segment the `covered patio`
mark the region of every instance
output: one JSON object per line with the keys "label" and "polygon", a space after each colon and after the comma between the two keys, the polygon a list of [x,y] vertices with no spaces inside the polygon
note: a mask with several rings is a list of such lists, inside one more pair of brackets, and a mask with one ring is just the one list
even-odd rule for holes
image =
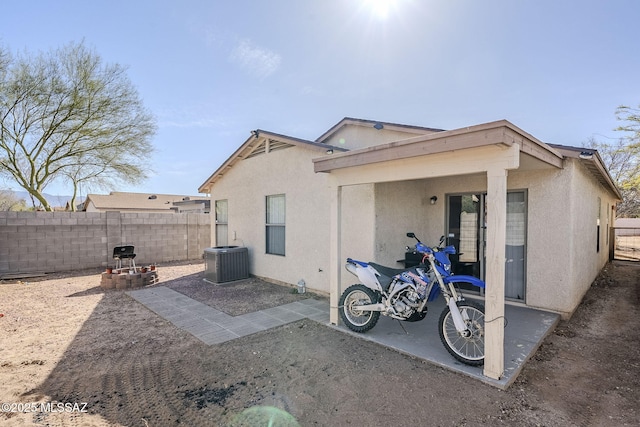
{"label": "covered patio", "polygon": [[499,380],[484,376],[482,367],[474,367],[462,364],[453,358],[441,343],[438,331],[438,319],[445,306],[444,301],[439,299],[429,304],[429,311],[425,319],[419,322],[401,322],[382,315],[377,325],[365,334],[355,333],[343,325],[337,326],[340,331],[390,348],[413,357],[424,360],[448,370],[472,377],[485,383],[503,389],[509,387],[517,377],[526,362],[535,352],[547,335],[553,331],[560,318],[558,314],[510,304],[505,305],[505,317],[507,324],[504,330],[504,371]]}
{"label": "covered patio", "polygon": [[[505,365],[505,357],[512,358],[505,351],[505,258],[507,202],[507,177],[510,170],[549,168],[562,169],[563,157],[555,150],[505,120],[466,128],[424,135],[391,143],[325,156],[314,160],[314,171],[328,173],[331,192],[330,227],[330,323],[338,325],[338,300],[342,291],[342,276],[344,260],[349,254],[342,254],[343,218],[350,213],[343,211],[343,189],[350,186],[478,174],[486,175],[486,256],[485,277],[487,284],[485,299],[485,364],[481,375],[495,381],[508,381],[512,368],[510,364]],[[423,343],[418,340],[416,345],[431,351],[443,346],[437,340],[429,339]],[[389,319],[381,319],[381,324],[365,335],[384,333],[383,321],[389,321],[399,328],[396,322]],[[422,336],[422,332],[412,335],[412,339]],[[423,327],[425,321],[417,323],[415,327]],[[424,328],[431,329],[437,334],[437,328]]]}

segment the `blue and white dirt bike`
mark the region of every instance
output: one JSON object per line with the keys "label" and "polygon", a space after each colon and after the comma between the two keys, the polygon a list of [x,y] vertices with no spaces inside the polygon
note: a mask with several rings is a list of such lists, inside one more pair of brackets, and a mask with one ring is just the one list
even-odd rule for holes
{"label": "blue and white dirt bike", "polygon": [[462,363],[473,366],[481,366],[484,362],[484,306],[478,302],[465,300],[457,286],[463,282],[481,288],[485,288],[485,282],[473,276],[452,274],[449,255],[457,253],[454,246],[443,247],[444,236],[437,247],[429,247],[424,244],[412,233],[407,233],[407,237],[417,239],[414,250],[423,256],[420,264],[412,268],[398,269],[390,268],[371,262],[363,262],[348,258],[345,266],[348,271],[358,277],[361,283],[350,286],[342,294],[339,301],[340,316],[347,327],[356,332],[366,332],[375,326],[381,314],[400,320],[413,322],[424,319],[427,313],[427,303],[434,300],[441,294],[447,304],[440,316],[438,325],[440,338],[445,347],[451,355]]}

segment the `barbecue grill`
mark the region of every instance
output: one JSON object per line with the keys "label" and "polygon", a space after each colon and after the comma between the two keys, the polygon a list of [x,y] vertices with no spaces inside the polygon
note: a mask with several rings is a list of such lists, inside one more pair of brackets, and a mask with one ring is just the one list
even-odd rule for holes
{"label": "barbecue grill", "polygon": [[135,259],[136,255],[134,252],[134,246],[132,245],[114,246],[113,257],[116,261],[116,269],[122,269],[122,260],[124,259],[128,260],[130,270],[136,271]]}

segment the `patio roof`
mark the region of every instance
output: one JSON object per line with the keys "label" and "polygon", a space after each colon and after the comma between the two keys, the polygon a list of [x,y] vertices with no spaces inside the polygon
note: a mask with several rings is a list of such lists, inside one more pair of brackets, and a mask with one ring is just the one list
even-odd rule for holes
{"label": "patio roof", "polygon": [[393,181],[400,181],[479,173],[487,174],[487,214],[485,219],[488,236],[486,247],[486,282],[491,284],[487,289],[485,300],[485,354],[484,375],[497,380],[504,376],[505,261],[507,194],[507,176],[510,169],[548,167],[561,169],[564,165],[564,158],[561,153],[505,120],[448,131],[433,133],[375,146],[321,157],[313,160],[315,172],[330,172],[331,201],[330,206],[331,241],[330,290],[331,301],[330,322],[338,325],[338,297],[340,293],[341,273],[341,257],[342,187],[352,185]]}

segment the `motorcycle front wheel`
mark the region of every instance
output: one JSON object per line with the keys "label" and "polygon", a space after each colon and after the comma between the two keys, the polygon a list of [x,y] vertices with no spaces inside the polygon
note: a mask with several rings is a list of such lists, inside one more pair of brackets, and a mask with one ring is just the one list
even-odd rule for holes
{"label": "motorcycle front wheel", "polygon": [[456,303],[459,309],[467,328],[465,332],[461,333],[457,331],[448,304],[444,309],[439,320],[439,333],[442,343],[450,354],[459,361],[470,366],[480,366],[484,364],[484,342],[485,338],[484,327],[484,305],[473,301],[461,301]]}
{"label": "motorcycle front wheel", "polygon": [[349,286],[342,294],[339,301],[339,310],[340,316],[346,326],[353,331],[361,333],[369,330],[375,326],[381,313],[377,311],[365,311],[357,309],[359,305],[363,305],[374,304],[378,302],[378,296],[374,291],[361,284]]}

